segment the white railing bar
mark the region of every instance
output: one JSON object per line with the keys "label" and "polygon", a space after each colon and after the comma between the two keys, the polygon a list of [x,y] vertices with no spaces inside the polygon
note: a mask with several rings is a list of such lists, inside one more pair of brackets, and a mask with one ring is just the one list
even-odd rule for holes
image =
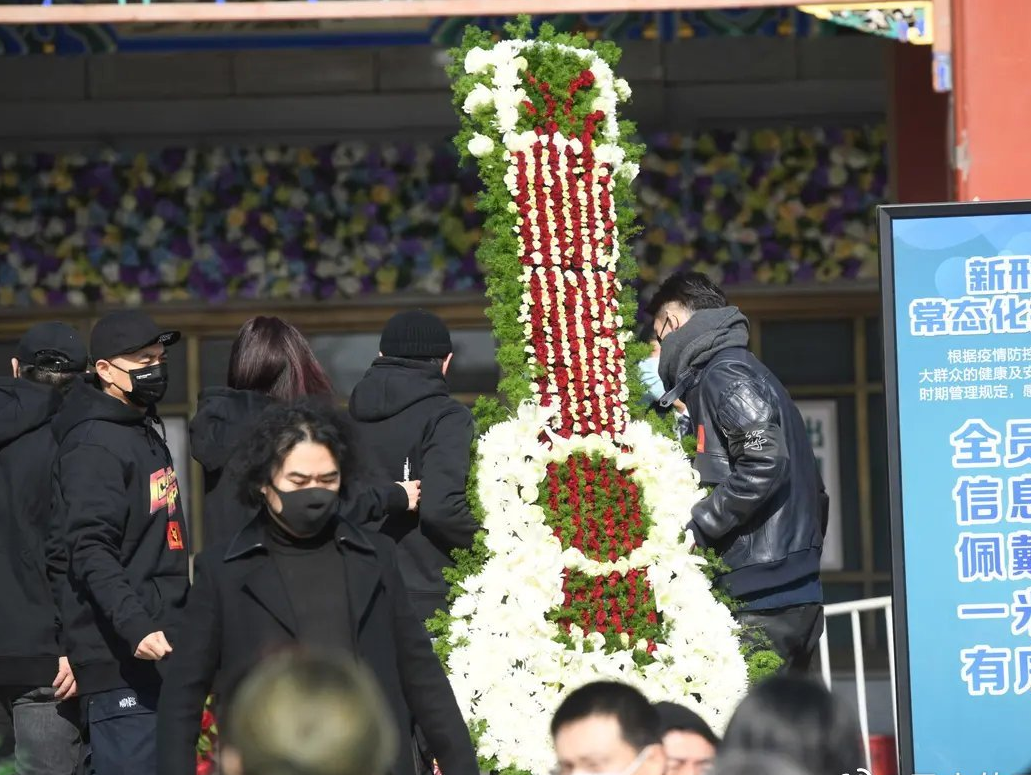
{"label": "white railing bar", "polygon": [[824,613],[826,617],[855,612],[860,612],[883,609],[887,606],[890,607],[892,599],[889,595],[882,597],[861,600],[828,604],[824,606]]}
{"label": "white railing bar", "polygon": [[824,682],[829,691],[832,686],[832,679],[829,652],[829,645],[827,628],[826,623],[822,632],[819,643],[821,671]]}
{"label": "white railing bar", "polygon": [[859,710],[859,718],[867,766],[869,766],[871,756],[869,734],[868,710],[865,677],[865,669],[861,631],[860,609],[854,608],[851,612],[852,635],[856,675],[856,685]]}
{"label": "white railing bar", "polygon": [[896,748],[896,755],[898,755],[898,716],[896,688],[896,677],[894,643],[894,630],[892,605],[889,603],[885,610],[886,629],[888,653],[890,685],[892,703],[893,719],[893,726],[895,734]]}

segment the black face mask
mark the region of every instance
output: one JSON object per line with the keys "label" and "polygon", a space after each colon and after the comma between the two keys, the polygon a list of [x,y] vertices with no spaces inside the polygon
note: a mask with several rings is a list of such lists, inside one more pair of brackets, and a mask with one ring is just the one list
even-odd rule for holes
{"label": "black face mask", "polygon": [[305,538],[317,535],[328,523],[336,513],[334,508],[339,496],[338,492],[322,487],[310,487],[294,491],[284,492],[273,486],[272,488],[280,498],[282,506],[277,517],[284,527],[295,536]]}
{"label": "black face mask", "polygon": [[125,396],[133,403],[144,408],[157,404],[165,395],[168,385],[168,373],[167,364],[165,362],[130,370],[126,370],[112,364],[111,365],[129,375],[132,389]]}

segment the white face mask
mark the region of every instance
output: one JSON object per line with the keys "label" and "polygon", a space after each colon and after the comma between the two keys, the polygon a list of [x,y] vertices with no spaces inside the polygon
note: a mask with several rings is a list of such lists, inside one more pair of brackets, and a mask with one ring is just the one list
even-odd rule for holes
{"label": "white face mask", "polygon": [[[606,773],[600,772],[590,772],[578,770],[573,771],[568,775],[634,775],[637,771],[643,765],[649,754],[650,750],[653,746],[646,746],[638,755],[632,763],[625,768],[617,772],[615,771]],[[560,768],[556,767],[552,772],[552,775],[562,775]]]}

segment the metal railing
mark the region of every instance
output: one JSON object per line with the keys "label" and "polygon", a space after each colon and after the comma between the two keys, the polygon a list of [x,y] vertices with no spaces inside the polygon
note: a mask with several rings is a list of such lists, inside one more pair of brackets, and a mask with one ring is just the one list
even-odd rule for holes
{"label": "metal railing", "polygon": [[[897,712],[895,659],[893,646],[892,600],[890,596],[832,604],[824,606],[825,619],[829,620],[833,617],[849,615],[851,623],[857,697],[860,723],[867,762],[870,762],[870,740],[865,668],[862,634],[861,613],[873,611],[884,611],[887,634],[890,684],[893,716],[893,726],[897,741]],[[831,689],[832,681],[827,627],[825,627],[819,643],[822,676],[827,688]]]}

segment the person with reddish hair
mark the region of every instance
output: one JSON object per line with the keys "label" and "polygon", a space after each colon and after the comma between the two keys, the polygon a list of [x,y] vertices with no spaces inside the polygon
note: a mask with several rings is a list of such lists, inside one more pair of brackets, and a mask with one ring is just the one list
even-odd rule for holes
{"label": "person with reddish hair", "polygon": [[[197,413],[190,424],[191,454],[204,468],[203,542],[205,546],[228,541],[247,523],[251,515],[238,498],[238,478],[230,464],[242,440],[248,437],[258,416],[273,402],[290,403],[303,398],[322,398],[328,403],[334,400],[332,382],[317,359],[304,335],[293,326],[278,317],[260,316],[250,319],[242,326],[232,346],[226,386],[208,387],[200,393]],[[385,508],[404,513],[418,496],[418,482],[384,489],[379,496]]]}

